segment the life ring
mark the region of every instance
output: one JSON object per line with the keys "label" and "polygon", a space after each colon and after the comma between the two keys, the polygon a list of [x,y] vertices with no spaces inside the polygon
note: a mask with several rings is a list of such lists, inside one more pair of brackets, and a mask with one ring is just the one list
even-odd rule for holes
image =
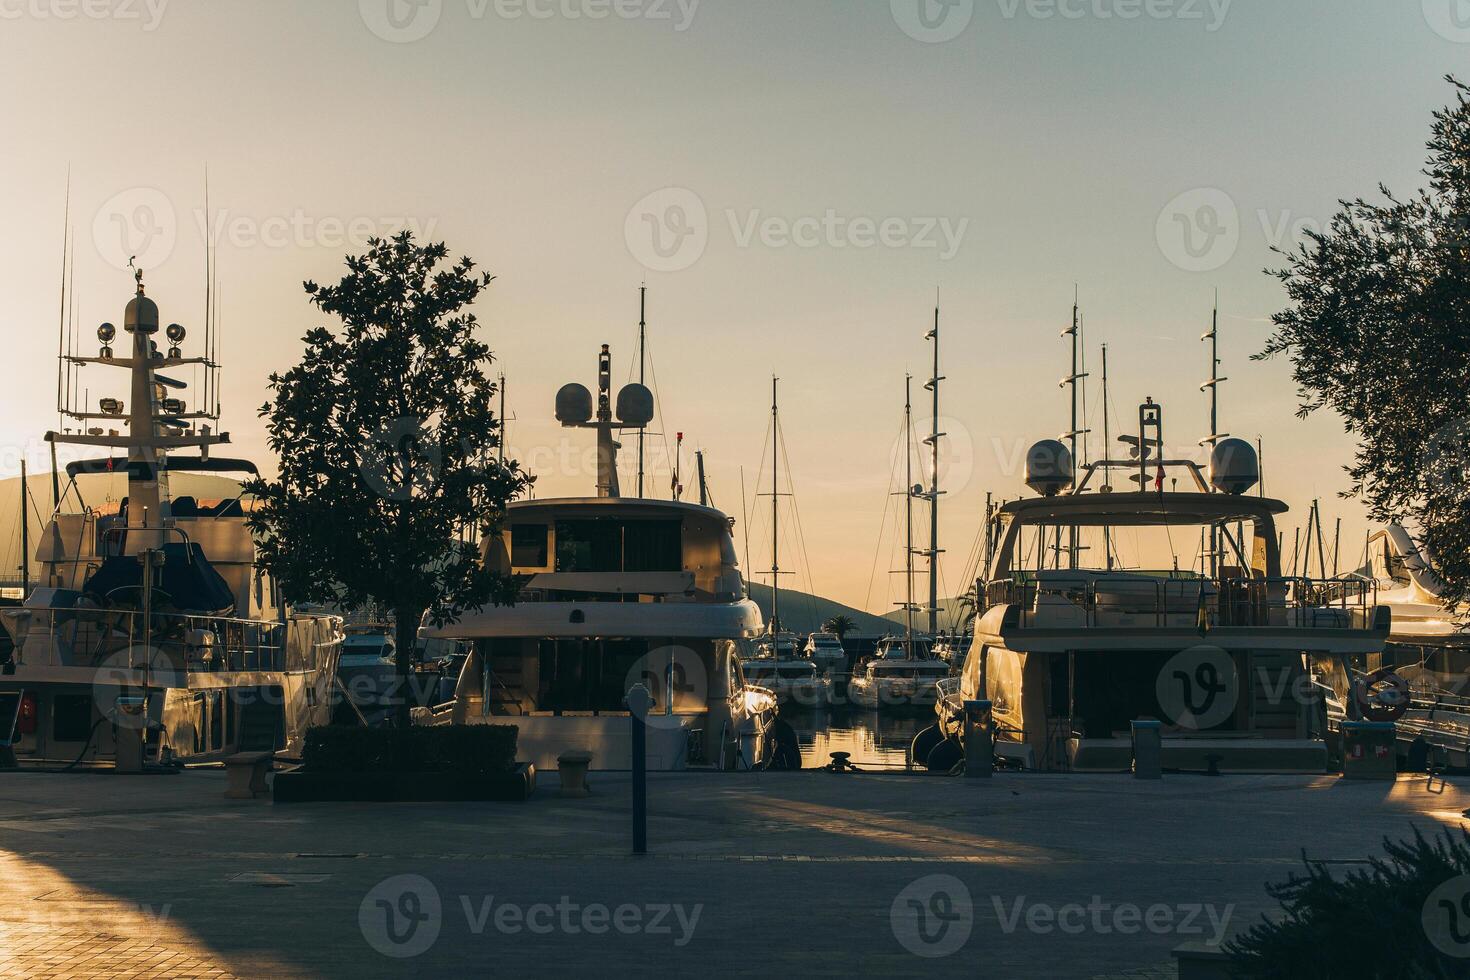
{"label": "life ring", "polygon": [[1374,722],[1395,722],[1402,718],[1410,707],[1412,693],[1409,683],[1391,668],[1382,668],[1359,677],[1354,684],[1354,700],[1360,714],[1366,720]]}

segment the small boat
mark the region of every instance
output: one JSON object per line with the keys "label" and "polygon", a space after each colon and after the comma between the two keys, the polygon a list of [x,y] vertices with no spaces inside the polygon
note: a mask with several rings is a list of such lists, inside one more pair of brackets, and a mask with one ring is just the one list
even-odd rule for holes
{"label": "small boat", "polygon": [[848,656],[840,637],[827,631],[809,634],[804,650],[805,656],[815,664],[819,672],[829,676],[844,674],[849,669]]}
{"label": "small boat", "polygon": [[933,656],[931,640],[916,636],[911,638],[890,637],[880,641],[875,656],[855,672],[848,685],[849,698],[855,706],[890,711],[912,708],[926,709],[934,705],[938,696],[938,682],[950,675],[949,665]]}
{"label": "small boat", "polygon": [[396,645],[391,626],[373,625],[369,626],[348,626],[338,667],[338,679],[341,691],[355,708],[366,716],[375,712],[383,712],[392,707],[397,683]]}

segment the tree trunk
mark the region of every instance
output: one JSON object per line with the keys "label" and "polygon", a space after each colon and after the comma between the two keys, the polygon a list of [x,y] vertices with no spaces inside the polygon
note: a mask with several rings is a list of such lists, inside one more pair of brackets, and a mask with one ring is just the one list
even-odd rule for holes
{"label": "tree trunk", "polygon": [[414,692],[412,666],[417,656],[417,637],[418,627],[423,615],[423,610],[397,609],[394,613],[394,621],[396,649],[395,654],[397,689],[394,700],[394,723],[397,728],[408,728],[411,724],[411,696]]}

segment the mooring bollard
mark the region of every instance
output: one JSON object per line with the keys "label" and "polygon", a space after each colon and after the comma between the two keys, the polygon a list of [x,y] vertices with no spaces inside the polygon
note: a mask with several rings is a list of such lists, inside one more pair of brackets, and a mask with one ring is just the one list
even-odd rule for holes
{"label": "mooring bollard", "polygon": [[581,750],[570,750],[560,754],[558,758],[558,770],[560,778],[560,795],[564,797],[583,798],[591,795],[587,782],[588,769],[593,758],[593,753]]}
{"label": "mooring bollard", "polygon": [[1162,779],[1162,722],[1155,720],[1133,720],[1131,724],[1132,735],[1134,774],[1136,779]]}
{"label": "mooring bollard", "polygon": [[975,700],[964,702],[965,728],[964,732],[965,770],[967,778],[992,778],[994,765],[994,740],[992,726],[992,702],[988,700]]}
{"label": "mooring bollard", "polygon": [[631,717],[632,790],[633,850],[634,855],[647,854],[646,797],[647,780],[646,765],[646,718],[654,702],[647,688],[640,683],[630,689],[626,701]]}

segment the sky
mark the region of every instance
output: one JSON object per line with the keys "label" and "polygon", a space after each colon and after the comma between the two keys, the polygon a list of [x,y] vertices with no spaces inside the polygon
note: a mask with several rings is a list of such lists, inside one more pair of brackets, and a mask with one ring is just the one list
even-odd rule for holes
{"label": "sky", "polygon": [[[598,345],[611,343],[620,382],[635,358],[639,285],[647,282],[649,342],[663,433],[685,432],[684,474],[702,448],[715,503],[736,517],[754,569],[768,565],[769,521],[756,498],[776,374],[795,510],[782,512],[802,587],[880,613],[897,601],[893,501],[906,371],[915,374],[915,427],[928,430],[926,334],[939,296],[943,328],[942,592],[959,593],[987,494],[1020,496],[1024,447],[1068,429],[1067,340],[1075,287],[1082,305],[1089,370],[1088,421],[1100,432],[1099,347],[1107,343],[1115,433],[1147,395],[1166,405],[1166,441],[1186,452],[1208,433],[1205,332],[1219,290],[1223,430],[1264,444],[1267,491],[1288,501],[1287,542],[1314,497],[1343,527],[1345,566],[1367,530],[1359,503],[1337,499],[1354,444],[1331,414],[1300,420],[1287,362],[1253,363],[1285,295],[1264,270],[1347,197],[1418,187],[1431,111],[1452,97],[1442,75],[1470,70],[1470,11],[1461,0],[770,0],[209,0],[0,0],[0,121],[9,143],[0,163],[7,372],[0,424],[0,476],[47,465],[42,433],[55,426],[55,351],[68,174],[78,330],[88,345],[98,322],[117,321],[132,290],[126,261],[135,254],[164,313],[202,338],[205,237],[217,241],[225,416],[237,452],[270,464],[258,418],[268,374],[296,362],[305,330],[325,322],[304,300],[303,280],[332,281],[369,234],[412,228],[498,277],[475,308],[508,382],[511,451],[537,474],[539,497],[591,493],[590,434],[559,429],[552,416],[554,392],[567,381],[594,384]],[[94,401],[106,382],[87,376]]]}

